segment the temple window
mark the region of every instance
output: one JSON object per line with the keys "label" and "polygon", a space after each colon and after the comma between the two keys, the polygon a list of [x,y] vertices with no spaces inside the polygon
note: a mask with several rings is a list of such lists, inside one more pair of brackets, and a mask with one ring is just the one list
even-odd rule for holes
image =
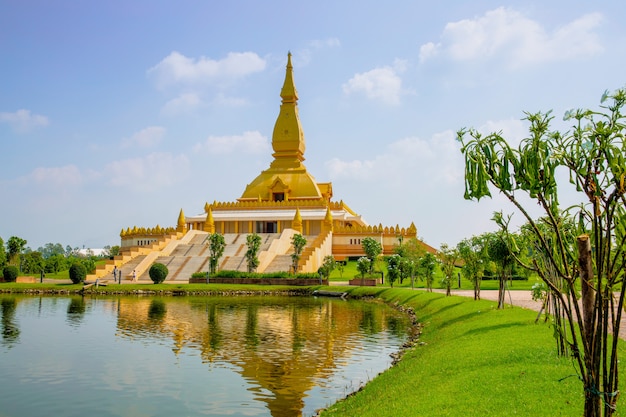
{"label": "temple window", "polygon": [[273,201],[284,201],[285,197],[284,192],[277,192],[273,193]]}

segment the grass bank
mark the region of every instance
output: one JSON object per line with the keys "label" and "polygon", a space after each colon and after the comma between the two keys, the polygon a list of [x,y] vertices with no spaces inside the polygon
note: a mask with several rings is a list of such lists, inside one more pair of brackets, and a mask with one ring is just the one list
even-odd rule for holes
{"label": "grass bank", "polygon": [[[390,290],[373,290],[374,294],[389,303],[399,303],[413,308],[424,326],[419,345],[408,351],[397,365],[374,379],[359,392],[325,410],[322,416],[487,416],[569,416],[582,415],[583,397],[582,386],[570,359],[556,357],[551,328],[546,324],[533,324],[537,313],[519,308],[495,309],[495,303],[488,301],[474,301],[461,297],[448,297],[438,294],[398,289]],[[618,415],[623,415],[626,408],[622,404],[618,409]],[[622,343],[620,355],[626,354]],[[626,369],[621,365],[622,376]]]}

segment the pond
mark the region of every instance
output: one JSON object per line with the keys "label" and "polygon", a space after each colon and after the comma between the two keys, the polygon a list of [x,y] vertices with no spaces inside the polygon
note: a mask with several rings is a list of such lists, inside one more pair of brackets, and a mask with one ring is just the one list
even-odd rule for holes
{"label": "pond", "polygon": [[405,315],[379,303],[328,298],[256,296],[224,297],[44,297],[0,295],[0,389],[2,400],[0,415],[4,417],[47,415],[80,416],[309,416],[354,391],[391,365],[391,354],[398,351],[407,337],[409,321]]}

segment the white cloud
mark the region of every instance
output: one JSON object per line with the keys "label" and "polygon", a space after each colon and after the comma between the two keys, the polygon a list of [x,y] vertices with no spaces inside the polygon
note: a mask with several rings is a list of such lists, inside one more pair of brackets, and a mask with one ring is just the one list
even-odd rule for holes
{"label": "white cloud", "polygon": [[248,105],[249,101],[245,98],[229,97],[219,92],[212,101],[212,105],[222,107],[242,107]]}
{"label": "white cloud", "polygon": [[71,187],[80,185],[83,183],[84,179],[78,167],[74,165],[68,165],[61,167],[39,167],[35,169],[27,176],[21,179],[27,181],[36,183],[41,185],[55,188],[62,187]]}
{"label": "white cloud", "polygon": [[166,129],[160,126],[150,126],[139,131],[134,134],[129,138],[125,138],[122,142],[122,146],[125,147],[136,146],[144,148],[152,147],[159,143],[165,135]]}
{"label": "white cloud", "polygon": [[236,79],[265,69],[266,61],[253,52],[245,52],[241,53],[231,52],[224,58],[220,60],[214,60],[206,57],[194,58],[187,57],[176,51],[173,51],[159,63],[148,70],[148,74],[154,77],[157,84],[160,88],[172,85],[205,85],[219,81]]}
{"label": "white cloud", "polygon": [[245,131],[242,135],[224,136],[209,136],[205,141],[194,146],[194,152],[205,152],[213,154],[226,154],[236,152],[241,152],[251,154],[266,154],[270,148],[268,139],[257,131]]}
{"label": "white cloud", "polygon": [[112,162],[105,167],[105,174],[109,179],[109,184],[113,186],[129,188],[135,190],[142,190],[149,191],[173,185],[181,182],[188,177],[190,170],[188,158],[184,155],[175,156],[169,153],[153,153],[141,158],[134,158],[117,161]]}
{"label": "white cloud", "polygon": [[546,29],[538,22],[527,17],[521,13],[509,8],[500,7],[474,19],[466,19],[446,24],[439,43],[428,42],[420,47],[420,61],[424,62],[437,56],[444,56],[455,61],[469,61],[502,58],[512,67],[517,67],[542,62],[560,61],[596,55],[604,50],[595,31],[602,21],[602,15],[598,13],[587,14],[551,32]]}
{"label": "white cloud", "polygon": [[421,181],[428,183],[430,188],[462,181],[463,169],[462,157],[459,144],[455,141],[455,135],[451,130],[434,135],[428,140],[415,137],[405,138],[392,143],[383,151],[370,160],[359,160],[345,161],[335,158],[326,163],[330,178],[336,179],[345,178],[360,181],[382,181],[386,184],[380,186],[387,187],[402,188],[406,185]]}
{"label": "white cloud", "polygon": [[328,39],[318,40],[313,40],[309,43],[312,48],[317,49],[329,48],[340,47],[341,45],[339,39],[335,38],[326,38]]}
{"label": "white cloud", "polygon": [[19,133],[25,133],[36,127],[48,126],[49,122],[48,117],[35,114],[31,114],[31,110],[21,109],[14,112],[0,112],[0,122],[9,124],[13,130]]}
{"label": "white cloud", "polygon": [[386,104],[392,105],[396,105],[400,103],[400,97],[404,92],[402,86],[402,80],[398,74],[406,70],[407,65],[405,60],[396,60],[393,66],[386,66],[378,68],[362,73],[357,73],[346,83],[342,86],[344,93],[348,95],[355,94],[364,94],[368,99],[379,100]]}
{"label": "white cloud", "polygon": [[169,101],[164,105],[162,109],[162,113],[169,116],[187,112],[192,110],[196,108],[202,104],[202,101],[197,93],[184,93]]}

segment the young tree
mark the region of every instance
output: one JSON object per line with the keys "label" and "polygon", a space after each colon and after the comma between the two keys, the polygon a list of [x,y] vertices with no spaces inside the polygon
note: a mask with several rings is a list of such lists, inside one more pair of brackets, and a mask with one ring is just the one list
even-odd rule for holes
{"label": "young tree", "polygon": [[[489,239],[487,245],[487,251],[490,258],[496,265],[499,283],[498,302],[498,309],[504,308],[505,295],[506,289],[506,284],[511,275],[511,269],[514,262],[514,257],[507,243],[504,241],[502,236],[496,235],[492,235]],[[499,215],[494,218],[498,221]]]}
{"label": "young tree", "polygon": [[437,263],[437,258],[432,253],[428,252],[419,260],[417,268],[420,273],[425,278],[426,287],[428,292],[432,292],[432,286],[434,278],[434,273]]}
{"label": "young tree", "polygon": [[246,238],[246,243],[247,249],[245,254],[245,258],[247,263],[247,269],[249,273],[255,272],[259,264],[258,254],[261,246],[262,239],[258,234],[254,233],[252,234],[248,234]]}
{"label": "young tree", "polygon": [[333,270],[335,269],[336,265],[335,259],[332,255],[328,255],[324,257],[323,262],[318,271],[320,272],[325,279],[328,279]]}
{"label": "young tree", "polygon": [[363,281],[365,276],[370,270],[370,266],[371,262],[369,258],[364,256],[360,257],[357,261],[357,269],[361,275],[361,280]]}
{"label": "young tree", "polygon": [[459,256],[456,248],[449,247],[445,242],[441,246],[439,253],[439,258],[441,263],[441,267],[444,275],[442,283],[446,289],[446,296],[451,296],[451,287],[454,280],[454,274],[456,266],[457,261]]}
{"label": "young tree", "polygon": [[306,238],[305,238],[300,234],[294,234],[292,238],[292,244],[294,252],[291,254],[292,262],[293,273],[297,275],[300,260],[302,252],[307,242]]}
{"label": "young tree", "polygon": [[[498,132],[484,136],[474,130],[461,130],[458,135],[465,158],[465,199],[478,199],[490,195],[489,184],[501,192],[524,217],[539,249],[525,266],[537,272],[558,302],[567,319],[567,326],[561,330],[571,352],[584,388],[584,416],[589,417],[610,416],[614,414],[619,392],[618,381],[618,341],[625,291],[616,292],[616,288],[623,288],[626,265],[626,141],[626,121],[622,111],[626,102],[626,90],[621,89],[612,94],[603,94],[599,111],[581,109],[567,112],[564,119],[573,121],[572,132],[550,132],[551,113],[526,113],[530,135],[514,149]],[[565,211],[560,210],[558,199],[567,185],[558,181],[557,169],[569,175],[570,193],[577,193],[581,203]],[[521,195],[527,196],[543,210],[545,225],[541,228],[531,216]],[[516,243],[503,216],[499,216],[498,220],[513,254],[517,252]],[[560,227],[570,219],[576,219],[574,234]],[[551,277],[557,277],[567,285],[559,288]],[[579,305],[578,288],[580,288],[582,308]]]}
{"label": "young tree", "polygon": [[382,252],[382,247],[381,243],[373,238],[369,237],[365,237],[361,242],[362,243],[362,247],[367,257],[370,261],[370,268],[369,273],[372,274],[377,260]]}
{"label": "young tree", "polygon": [[209,266],[211,274],[215,274],[219,260],[223,255],[226,245],[225,240],[223,235],[216,233],[212,233],[214,234],[209,234],[205,241],[208,243],[209,249]]}
{"label": "young tree", "polygon": [[486,251],[485,235],[480,236],[474,236],[468,239],[465,239],[458,243],[456,247],[460,258],[463,261],[462,272],[465,277],[472,282],[474,293],[474,300],[480,300],[480,290],[485,264],[488,258]]}
{"label": "young tree", "polygon": [[400,266],[402,258],[397,254],[393,254],[385,258],[387,265],[387,272],[388,270],[387,278],[392,288],[395,281],[399,278],[400,274]]}

